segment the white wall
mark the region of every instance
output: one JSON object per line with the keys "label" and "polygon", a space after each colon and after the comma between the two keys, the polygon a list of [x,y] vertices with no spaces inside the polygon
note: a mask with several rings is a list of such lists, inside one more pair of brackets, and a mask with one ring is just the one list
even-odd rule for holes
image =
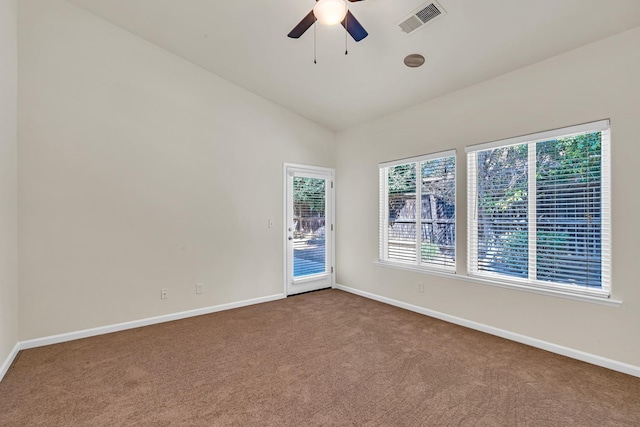
{"label": "white wall", "polygon": [[[28,339],[214,305],[282,293],[282,169],[284,161],[334,167],[335,134],[231,84],[62,0],[21,0],[19,14],[20,57],[19,110],[20,157],[19,162],[19,206],[20,340]],[[196,281],[205,283],[205,295],[195,295]],[[169,299],[160,300],[160,288],[169,288]],[[275,220],[275,228],[267,228],[269,218]]]}
{"label": "white wall", "polygon": [[17,271],[17,131],[17,69],[18,65],[17,50],[17,0],[0,0],[0,365],[4,361],[17,342],[18,336]]}
{"label": "white wall", "polygon": [[[337,205],[337,280],[340,284],[589,353],[640,366],[640,290],[637,265],[640,258],[640,200],[638,196],[640,144],[639,138],[640,96],[640,29],[636,29],[381,119],[338,135],[337,167],[339,178]],[[613,297],[624,301],[621,307],[613,307],[506,289],[375,266],[378,254],[378,163],[391,160],[454,148],[458,149],[457,252],[459,271],[466,274],[466,171],[465,146],[596,120],[612,118],[613,216]],[[425,281],[425,294],[416,293],[417,281]],[[428,62],[425,69],[419,71],[429,78]]]}

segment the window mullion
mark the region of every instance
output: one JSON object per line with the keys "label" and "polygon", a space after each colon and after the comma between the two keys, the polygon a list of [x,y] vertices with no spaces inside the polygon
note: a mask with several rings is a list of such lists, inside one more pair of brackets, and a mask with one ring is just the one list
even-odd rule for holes
{"label": "window mullion", "polygon": [[536,210],[537,206],[537,187],[536,183],[537,169],[536,142],[528,144],[528,210],[527,214],[528,230],[528,279],[533,281],[537,279],[537,214]]}
{"label": "window mullion", "polygon": [[420,265],[422,260],[421,259],[422,227],[421,219],[422,215],[422,170],[421,163],[417,161],[416,166],[416,198],[415,205],[416,227],[416,264]]}
{"label": "window mullion", "polygon": [[468,231],[467,242],[468,255],[467,274],[473,274],[478,272],[478,255],[477,251],[478,245],[478,224],[477,207],[478,203],[477,199],[478,195],[477,166],[477,155],[475,151],[468,154],[467,165],[467,175],[468,181],[467,192],[468,190],[467,201]]}

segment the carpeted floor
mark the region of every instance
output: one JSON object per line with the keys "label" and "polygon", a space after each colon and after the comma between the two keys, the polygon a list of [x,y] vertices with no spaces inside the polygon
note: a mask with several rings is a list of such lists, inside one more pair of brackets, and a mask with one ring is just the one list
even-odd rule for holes
{"label": "carpeted floor", "polygon": [[570,359],[335,290],[327,290],[254,306],[40,348],[22,351],[0,385],[0,426],[6,426],[382,426],[640,426],[640,379]]}

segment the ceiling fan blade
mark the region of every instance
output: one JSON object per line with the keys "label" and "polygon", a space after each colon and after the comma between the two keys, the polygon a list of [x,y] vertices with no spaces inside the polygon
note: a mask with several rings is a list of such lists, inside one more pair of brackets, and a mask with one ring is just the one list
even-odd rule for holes
{"label": "ceiling fan blade", "polygon": [[364,0],[347,0],[350,2],[357,2],[362,1]]}
{"label": "ceiling fan blade", "polygon": [[348,11],[346,16],[342,23],[343,26],[356,42],[358,42],[368,36],[368,33],[350,11]]}
{"label": "ceiling fan blade", "polygon": [[288,35],[288,37],[293,38],[298,38],[302,36],[317,20],[312,10],[309,14],[304,17]]}

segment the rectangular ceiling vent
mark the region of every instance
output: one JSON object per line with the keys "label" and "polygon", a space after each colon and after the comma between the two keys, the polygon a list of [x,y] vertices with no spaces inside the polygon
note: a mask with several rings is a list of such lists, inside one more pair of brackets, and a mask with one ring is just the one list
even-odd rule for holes
{"label": "rectangular ceiling vent", "polygon": [[423,27],[428,23],[431,23],[443,16],[447,12],[435,1],[426,4],[417,9],[411,14],[398,23],[398,25],[403,32],[410,34]]}

